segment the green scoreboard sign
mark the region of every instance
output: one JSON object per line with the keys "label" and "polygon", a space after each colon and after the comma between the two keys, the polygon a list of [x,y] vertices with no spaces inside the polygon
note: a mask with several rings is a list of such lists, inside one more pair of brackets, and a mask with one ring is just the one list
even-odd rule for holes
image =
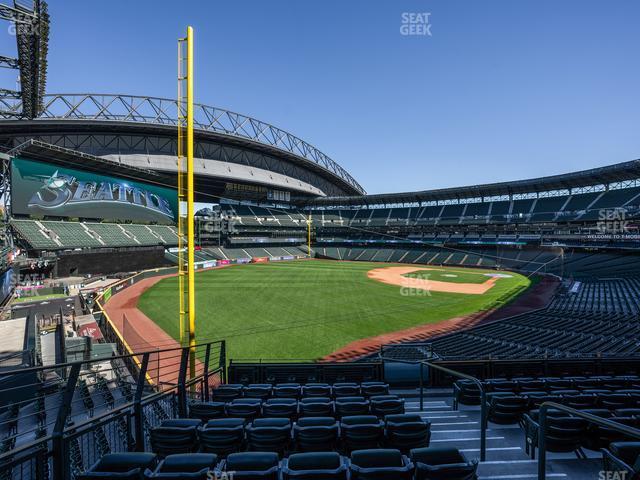
{"label": "green scoreboard sign", "polygon": [[170,188],[67,168],[30,160],[15,158],[12,162],[11,177],[12,181],[11,194],[11,208],[13,214],[124,220],[173,224],[177,220],[178,206],[176,191]]}

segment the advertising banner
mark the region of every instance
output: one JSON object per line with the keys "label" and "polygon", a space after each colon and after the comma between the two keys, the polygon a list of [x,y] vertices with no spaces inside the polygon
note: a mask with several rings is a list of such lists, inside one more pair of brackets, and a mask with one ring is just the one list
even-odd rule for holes
{"label": "advertising banner", "polygon": [[269,262],[269,257],[254,257],[251,259],[251,263],[265,263]]}
{"label": "advertising banner", "polygon": [[12,182],[12,213],[26,215],[44,215],[75,218],[79,217],[115,220],[128,220],[171,224],[175,223],[177,211],[177,195],[174,189],[92,173],[30,160],[15,158],[12,162],[11,172]]}
{"label": "advertising banner", "polygon": [[83,325],[79,327],[77,332],[78,336],[82,337],[87,336],[91,337],[94,340],[100,340],[103,338],[102,333],[99,327],[96,322],[91,322]]}

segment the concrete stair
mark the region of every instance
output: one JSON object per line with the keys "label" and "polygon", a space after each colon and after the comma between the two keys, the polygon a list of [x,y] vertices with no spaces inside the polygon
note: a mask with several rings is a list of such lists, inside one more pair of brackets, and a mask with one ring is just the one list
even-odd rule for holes
{"label": "concrete stair", "polygon": [[[405,397],[406,413],[417,413],[431,422],[431,446],[449,446],[459,448],[469,459],[480,458],[480,407],[460,405],[456,412],[452,407],[452,389],[425,389],[424,405],[421,411],[419,400],[419,391],[415,389],[395,389],[390,392]],[[479,480],[516,480],[537,479],[538,461],[530,459],[525,451],[524,432],[519,425],[500,425],[489,422],[487,433],[487,461],[479,463],[478,474]],[[603,468],[601,453],[585,450],[588,460],[579,459],[572,453],[565,454],[547,453],[546,471],[548,479],[565,479],[569,480],[596,479]]]}

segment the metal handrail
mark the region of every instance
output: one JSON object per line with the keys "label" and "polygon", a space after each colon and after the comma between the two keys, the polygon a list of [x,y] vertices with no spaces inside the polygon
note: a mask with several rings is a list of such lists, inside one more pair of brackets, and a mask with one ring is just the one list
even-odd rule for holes
{"label": "metal handrail", "polygon": [[[53,365],[37,366],[25,368],[20,368],[9,370],[3,370],[0,375],[0,377],[4,377],[12,375],[30,373],[34,372],[49,371],[53,369],[60,369],[74,366],[75,364],[86,365],[94,363],[102,363],[106,361],[111,361],[136,357],[141,357],[147,354],[158,354],[173,351],[177,352],[183,350],[184,347],[167,347],[169,348],[149,350],[128,354],[100,357],[87,360],[81,360],[63,363],[57,363]],[[217,344],[222,345],[225,340],[217,340],[210,342],[202,343],[195,345],[196,348],[205,347],[209,345]]]}
{"label": "metal handrail", "polygon": [[424,385],[423,379],[424,367],[430,367],[456,377],[470,381],[477,385],[480,392],[481,414],[480,443],[480,461],[483,462],[486,460],[486,435],[488,420],[486,404],[486,393],[482,381],[477,378],[470,375],[447,368],[426,360],[418,361],[410,361],[391,358],[380,355],[380,361],[385,361],[409,364],[420,364],[420,377],[419,381],[420,397],[420,409],[423,410],[424,404]]}
{"label": "metal handrail", "polygon": [[[187,347],[169,348],[83,361],[69,362],[61,364],[2,372],[2,377],[32,371],[69,369],[67,380],[61,392],[62,398],[56,414],[55,425],[49,434],[0,454],[0,465],[10,469],[20,464],[16,459],[22,461],[31,458],[52,456],[52,466],[55,478],[65,479],[69,478],[69,467],[65,451],[69,439],[76,438],[100,426],[114,421],[118,418],[124,416],[132,421],[135,428],[131,433],[136,449],[143,449],[144,435],[143,425],[144,419],[143,406],[151,404],[163,398],[176,397],[180,415],[186,415],[190,388],[199,384],[200,388],[192,399],[197,398],[205,402],[208,398],[211,377],[219,375],[224,379],[225,374],[224,355],[217,357],[211,355],[211,342],[199,346],[206,346],[205,364],[202,372],[192,379],[187,380],[186,375],[191,348]],[[134,398],[98,415],[71,425],[67,424],[71,411],[72,400],[77,388],[81,371],[87,371],[84,367],[91,363],[126,359],[137,355],[141,358],[139,375],[136,384]],[[167,388],[144,393],[149,385],[146,381],[150,355],[180,350],[181,354],[179,382],[174,384],[166,384]],[[212,343],[220,345],[222,352],[225,347],[224,341]],[[41,464],[41,460],[36,460],[36,466]]]}
{"label": "metal handrail", "polygon": [[548,401],[541,404],[539,408],[538,429],[538,480],[546,480],[546,443],[547,411],[550,409],[556,409],[584,419],[597,425],[617,431],[640,440],[640,429],[633,428],[610,420],[577,410],[555,402]]}

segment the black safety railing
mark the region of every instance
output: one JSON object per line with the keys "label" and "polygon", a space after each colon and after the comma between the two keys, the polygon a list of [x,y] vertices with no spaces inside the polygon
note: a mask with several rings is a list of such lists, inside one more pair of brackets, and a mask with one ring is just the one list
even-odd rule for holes
{"label": "black safety railing", "polygon": [[[101,457],[108,453],[149,450],[149,430],[166,419],[187,416],[189,400],[207,401],[212,387],[226,380],[226,352],[224,340],[191,347],[166,348],[124,355],[117,355],[74,362],[4,371],[0,374],[0,479],[71,480],[86,470]],[[192,376],[190,368],[194,362],[195,366]]]}
{"label": "black safety railing", "polygon": [[596,425],[616,431],[635,439],[640,440],[640,429],[635,428],[616,422],[585,412],[571,408],[555,402],[545,402],[540,405],[539,411],[538,422],[538,480],[546,480],[546,450],[547,414],[550,409],[562,411],[572,416],[585,419],[587,421]]}
{"label": "black safety railing", "polygon": [[[488,423],[488,418],[486,400],[486,393],[482,381],[475,377],[440,365],[431,360],[407,360],[391,356],[386,356],[382,353],[389,353],[388,347],[393,347],[393,345],[381,347],[380,354],[380,360],[383,362],[394,362],[415,365],[419,365],[419,400],[420,410],[424,410],[425,388],[424,383],[425,373],[425,369],[430,368],[454,377],[472,382],[478,387],[480,398],[480,415],[481,419],[480,426],[480,461],[486,461],[486,435]],[[426,349],[428,344],[413,344],[413,346],[419,345],[422,348]]]}

